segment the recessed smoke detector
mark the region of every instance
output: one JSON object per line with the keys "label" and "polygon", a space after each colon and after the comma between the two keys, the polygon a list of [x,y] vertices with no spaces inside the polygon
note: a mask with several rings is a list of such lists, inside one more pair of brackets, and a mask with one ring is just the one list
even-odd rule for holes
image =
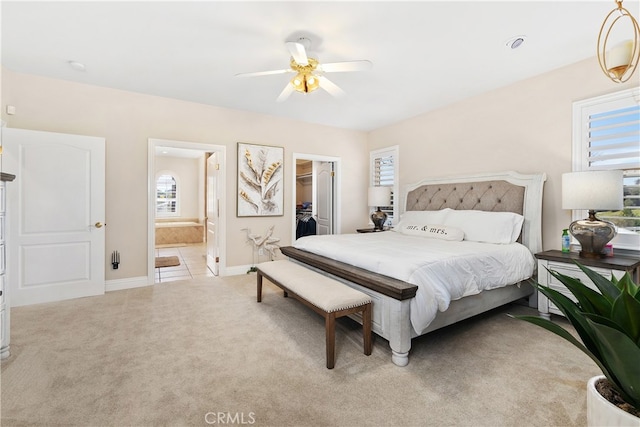
{"label": "recessed smoke detector", "polygon": [[77,71],[82,72],[86,71],[86,68],[84,64],[80,62],[71,60],[67,62],[69,63],[68,64],[73,70]]}
{"label": "recessed smoke detector", "polygon": [[505,44],[506,47],[511,50],[515,50],[523,45],[526,39],[526,36],[522,35],[518,35],[511,38],[506,41]]}

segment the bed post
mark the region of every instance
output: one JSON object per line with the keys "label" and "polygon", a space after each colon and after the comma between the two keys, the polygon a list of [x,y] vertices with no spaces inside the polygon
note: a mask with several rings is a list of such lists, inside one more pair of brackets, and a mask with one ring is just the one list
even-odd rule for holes
{"label": "bed post", "polygon": [[410,300],[399,300],[388,298],[389,330],[389,344],[392,351],[392,362],[396,365],[402,367],[407,365],[409,361],[409,351],[411,347],[411,341],[412,335],[410,317]]}

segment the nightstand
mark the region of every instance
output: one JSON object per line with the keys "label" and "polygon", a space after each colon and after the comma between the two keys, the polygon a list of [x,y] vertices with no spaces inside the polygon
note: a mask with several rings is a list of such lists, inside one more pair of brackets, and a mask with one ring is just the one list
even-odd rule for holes
{"label": "nightstand", "polygon": [[365,228],[363,229],[356,229],[357,233],[370,233],[375,232],[388,231],[388,228],[384,228],[383,230],[377,230],[374,228]]}
{"label": "nightstand", "polygon": [[[539,284],[547,286],[564,294],[575,301],[575,299],[567,289],[554,277],[547,270],[552,270],[568,276],[577,278],[583,283],[592,289],[597,290],[591,281],[574,262],[576,261],[610,279],[613,273],[618,279],[626,272],[630,273],[636,284],[640,274],[640,258],[636,257],[618,256],[599,258],[581,258],[577,252],[564,253],[558,250],[549,250],[534,255],[538,260],[538,280]],[[563,315],[559,309],[542,294],[538,292],[538,311],[542,317],[550,318],[550,313]]]}

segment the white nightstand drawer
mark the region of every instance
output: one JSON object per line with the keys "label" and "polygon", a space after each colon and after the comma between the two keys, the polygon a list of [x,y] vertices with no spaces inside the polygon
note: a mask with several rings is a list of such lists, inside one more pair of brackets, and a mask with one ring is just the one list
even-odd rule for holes
{"label": "white nightstand drawer", "polygon": [[4,275],[0,275],[0,307],[2,307],[4,305],[5,301],[5,277]]}
{"label": "white nightstand drawer", "polygon": [[[597,290],[597,288],[584,272],[577,267],[566,264],[561,264],[549,263],[548,269],[558,273],[578,279],[584,284],[592,289]],[[546,272],[549,276],[549,286],[553,288],[557,286],[564,288],[564,285],[557,279],[548,272]],[[589,268],[592,270],[609,279],[611,278],[611,270],[598,268]]]}
{"label": "white nightstand drawer", "polygon": [[6,231],[5,226],[5,218],[4,214],[0,213],[0,243],[4,242],[6,237],[5,236]]}

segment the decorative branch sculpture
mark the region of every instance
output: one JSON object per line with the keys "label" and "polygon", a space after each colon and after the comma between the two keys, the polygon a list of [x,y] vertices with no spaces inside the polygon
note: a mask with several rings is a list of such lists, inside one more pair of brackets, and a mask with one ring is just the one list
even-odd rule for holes
{"label": "decorative branch sculpture", "polygon": [[[275,256],[275,251],[280,247],[274,243],[280,241],[280,238],[272,237],[274,226],[270,226],[264,236],[253,234],[249,228],[242,229],[242,231],[245,231],[247,235],[247,241],[251,241],[254,247],[253,256],[254,254],[254,265],[255,263],[255,254],[261,255],[260,254],[261,249],[266,250],[269,254],[269,260],[272,261]],[[255,265],[250,268],[249,272],[247,273],[256,271]]]}

